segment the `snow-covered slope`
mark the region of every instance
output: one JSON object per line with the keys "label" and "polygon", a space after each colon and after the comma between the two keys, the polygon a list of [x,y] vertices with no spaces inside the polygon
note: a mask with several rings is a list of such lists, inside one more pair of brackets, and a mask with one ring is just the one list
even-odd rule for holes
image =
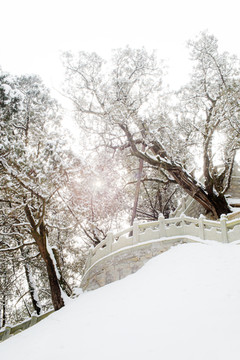
{"label": "snow-covered slope", "polygon": [[69,302],[66,307],[33,327],[0,344],[0,358],[6,360],[48,360],[52,359],[65,360],[75,359],[88,360],[128,360],[132,359],[143,360],[240,360],[240,245],[212,243],[208,245],[198,244],[179,245],[151,260],[138,272],[124,279],[94,291],[80,295],[78,299]]}

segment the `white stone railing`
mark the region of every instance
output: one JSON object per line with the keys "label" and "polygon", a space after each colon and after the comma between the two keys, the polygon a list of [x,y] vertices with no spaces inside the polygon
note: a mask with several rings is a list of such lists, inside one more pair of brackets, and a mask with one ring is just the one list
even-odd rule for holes
{"label": "white stone railing", "polygon": [[170,217],[173,218],[178,216],[183,213],[193,204],[195,200],[191,197],[190,196],[186,196],[182,198],[181,197],[181,201],[177,208],[176,207],[175,211],[171,212]]}
{"label": "white stone railing", "polygon": [[7,339],[12,336],[17,334],[25,330],[39,322],[54,312],[54,310],[52,310],[40,315],[32,315],[31,318],[29,318],[26,320],[16,325],[12,326],[8,325],[6,326],[2,329],[0,329],[0,342],[1,342]]}
{"label": "white stone railing", "polygon": [[[163,241],[169,239],[179,239],[179,243],[185,238],[191,238],[196,241],[213,240],[224,243],[240,240],[240,218],[231,220],[228,220],[226,216],[222,216],[219,221],[207,220],[202,216],[198,219],[187,217],[184,215],[179,216],[181,217],[165,219],[161,215],[158,221],[141,223],[135,220],[133,226],[115,234],[114,235],[111,231],[104,240],[94,248],[90,250],[90,255],[86,264],[83,277],[85,276],[89,269],[102,259],[123,249],[130,248],[143,245],[145,243],[154,241]],[[132,233],[132,237],[128,235]]]}

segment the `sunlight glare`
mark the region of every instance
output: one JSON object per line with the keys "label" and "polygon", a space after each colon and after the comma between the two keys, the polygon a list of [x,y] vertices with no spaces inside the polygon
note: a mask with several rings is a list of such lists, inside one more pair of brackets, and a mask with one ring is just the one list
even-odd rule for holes
{"label": "sunlight glare", "polygon": [[93,187],[97,190],[99,190],[103,188],[104,184],[102,180],[100,179],[95,179],[93,182]]}

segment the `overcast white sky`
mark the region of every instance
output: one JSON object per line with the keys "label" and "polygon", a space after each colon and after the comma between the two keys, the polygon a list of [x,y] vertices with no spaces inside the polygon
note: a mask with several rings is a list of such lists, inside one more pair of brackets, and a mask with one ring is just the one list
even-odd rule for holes
{"label": "overcast white sky", "polygon": [[83,0],[1,0],[0,12],[0,65],[4,71],[21,74],[26,73],[35,73],[40,75],[48,86],[58,87],[63,78],[63,71],[61,67],[60,56],[60,51],[71,50],[76,51],[80,50],[95,51],[103,55],[109,55],[111,49],[128,45],[135,47],[145,46],[148,50],[157,49],[161,58],[169,59],[171,80],[176,79],[176,84],[183,82],[188,68],[188,52],[185,45],[187,40],[196,36],[201,31],[207,29],[218,38],[221,49],[240,55],[239,27],[239,0],[218,1],[204,0],[198,1],[190,0]]}

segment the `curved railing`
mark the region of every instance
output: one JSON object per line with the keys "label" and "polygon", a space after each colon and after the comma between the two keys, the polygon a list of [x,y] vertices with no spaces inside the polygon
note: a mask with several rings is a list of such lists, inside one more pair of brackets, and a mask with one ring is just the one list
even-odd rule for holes
{"label": "curved railing", "polygon": [[134,221],[134,225],[114,235],[111,231],[104,240],[94,248],[90,250],[90,255],[85,266],[83,279],[91,268],[102,259],[124,249],[140,246],[144,243],[155,241],[164,241],[170,239],[179,239],[179,243],[183,239],[191,238],[191,239],[196,241],[213,240],[224,243],[232,242],[239,240],[240,244],[240,218],[229,220],[226,216],[222,216],[219,221],[208,220],[201,216],[197,219],[182,215],[179,217],[166,219],[162,216],[159,217],[158,221],[150,222],[142,222]]}

